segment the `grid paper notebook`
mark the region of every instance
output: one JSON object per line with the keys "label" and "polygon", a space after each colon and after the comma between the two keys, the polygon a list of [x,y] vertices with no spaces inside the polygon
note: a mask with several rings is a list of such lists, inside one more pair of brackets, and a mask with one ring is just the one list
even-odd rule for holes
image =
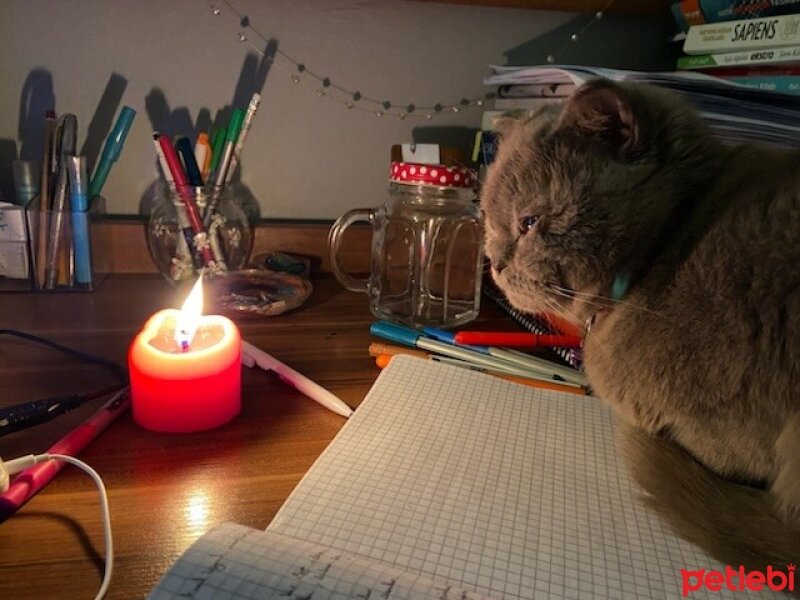
{"label": "grid paper notebook", "polygon": [[[150,595],[151,600],[193,599],[242,600],[258,598],[473,598],[658,600],[681,598],[681,569],[725,569],[702,551],[673,535],[635,497],[637,492],[614,451],[612,412],[596,399],[521,386],[476,372],[400,355],[382,373],[361,405],[292,493],[265,532],[226,523],[205,535],[179,559]],[[691,598],[766,598],[769,594],[730,591],[695,591]]]}

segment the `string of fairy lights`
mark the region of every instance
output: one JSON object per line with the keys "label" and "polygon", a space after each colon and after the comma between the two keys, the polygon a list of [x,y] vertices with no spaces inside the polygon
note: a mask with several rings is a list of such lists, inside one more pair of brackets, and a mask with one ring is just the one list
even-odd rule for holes
{"label": "string of fairy lights", "polygon": [[[294,85],[310,84],[318,97],[339,104],[349,110],[368,112],[378,118],[393,117],[401,119],[414,118],[430,119],[475,108],[480,108],[495,97],[495,92],[489,92],[477,97],[463,97],[454,102],[437,102],[433,104],[402,102],[386,99],[361,91],[362,88],[351,89],[334,81],[330,76],[323,75],[300,60],[271,44],[272,40],[254,25],[247,14],[243,13],[229,0],[217,0],[209,6],[214,17],[235,17],[238,21],[237,38],[240,44],[247,46],[266,62],[284,73]],[[605,5],[583,24],[579,30],[569,36],[565,42],[556,52],[547,54],[544,60],[549,64],[555,64],[558,57],[566,51],[568,47],[577,43],[594,23],[601,19],[614,0],[608,0]]]}

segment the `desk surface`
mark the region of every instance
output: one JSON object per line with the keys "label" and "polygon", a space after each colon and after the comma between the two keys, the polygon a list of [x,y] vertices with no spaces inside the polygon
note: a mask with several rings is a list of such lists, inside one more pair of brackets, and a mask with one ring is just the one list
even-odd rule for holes
{"label": "desk surface", "polygon": [[[241,415],[223,428],[202,434],[164,435],[141,430],[125,413],[79,456],[103,476],[109,495],[115,551],[115,569],[107,599],[143,598],[182,551],[204,532],[224,520],[264,529],[293,488],[346,421],[281,383],[275,375],[245,368],[243,375],[243,407]],[[94,598],[102,577],[104,551],[100,510],[95,485],[82,471],[68,467],[13,517],[0,526],[0,598]],[[316,280],[314,294],[300,310],[270,319],[240,322],[243,338],[264,349],[332,391],[354,408],[359,404],[379,373],[368,355],[370,315],[366,296],[347,292],[330,279]],[[119,276],[106,280],[95,294],[0,294],[0,327],[24,330],[85,351],[104,355],[123,364],[128,345],[148,317],[161,308],[180,305],[183,294],[154,276]],[[0,339],[0,406],[60,393],[92,391],[114,383],[113,375],[29,342],[3,335]],[[0,438],[0,457],[41,452],[97,407],[97,402],[37,428]],[[479,319],[494,328],[515,329],[512,323],[487,301]]]}

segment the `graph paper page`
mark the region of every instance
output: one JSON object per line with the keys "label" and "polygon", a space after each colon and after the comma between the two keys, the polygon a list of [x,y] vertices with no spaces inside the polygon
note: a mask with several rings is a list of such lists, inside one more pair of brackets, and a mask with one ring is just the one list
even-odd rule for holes
{"label": "graph paper page", "polygon": [[[287,500],[267,530],[377,560],[471,591],[498,598],[643,599],[680,598],[682,569],[724,568],[700,550],[673,535],[635,497],[637,493],[614,449],[612,412],[597,399],[530,388],[451,366],[403,356],[394,358],[355,413]],[[692,591],[691,598],[765,598],[761,593]]]}
{"label": "graph paper page", "polygon": [[[479,597],[569,600],[670,600],[681,597],[681,569],[720,569],[724,568],[692,545],[675,537],[635,499],[636,492],[614,450],[612,413],[596,399],[523,387],[478,373],[411,357],[395,357],[351,418],[292,493],[265,532],[225,523],[203,536],[177,561],[152,593],[149,600],[249,600],[275,598],[334,600],[349,598],[472,600]],[[723,586],[721,591],[692,590],[690,598],[706,600],[780,597],[772,592],[729,591]]]}

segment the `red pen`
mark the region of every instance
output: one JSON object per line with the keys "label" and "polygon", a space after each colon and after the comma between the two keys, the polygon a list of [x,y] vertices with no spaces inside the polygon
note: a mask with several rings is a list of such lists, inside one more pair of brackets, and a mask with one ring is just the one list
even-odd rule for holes
{"label": "red pen", "polygon": [[455,343],[462,345],[471,345],[505,347],[548,347],[571,348],[580,348],[582,343],[582,337],[574,335],[556,335],[525,333],[490,332],[470,331],[464,331],[455,334]]}
{"label": "red pen", "polygon": [[[46,450],[50,454],[61,454],[75,456],[100,434],[113,421],[129,407],[128,389],[126,388],[113,396],[87,419]],[[55,459],[40,463],[17,474],[6,491],[0,495],[0,522],[4,521],[20,508],[51,481],[66,463]]]}
{"label": "red pen", "polygon": [[173,177],[178,194],[186,207],[186,211],[194,236],[194,242],[197,249],[201,254],[204,264],[213,270],[216,268],[216,263],[204,228],[191,194],[187,192],[190,185],[186,174],[168,135],[160,134],[157,139],[162,151],[168,168]]}

